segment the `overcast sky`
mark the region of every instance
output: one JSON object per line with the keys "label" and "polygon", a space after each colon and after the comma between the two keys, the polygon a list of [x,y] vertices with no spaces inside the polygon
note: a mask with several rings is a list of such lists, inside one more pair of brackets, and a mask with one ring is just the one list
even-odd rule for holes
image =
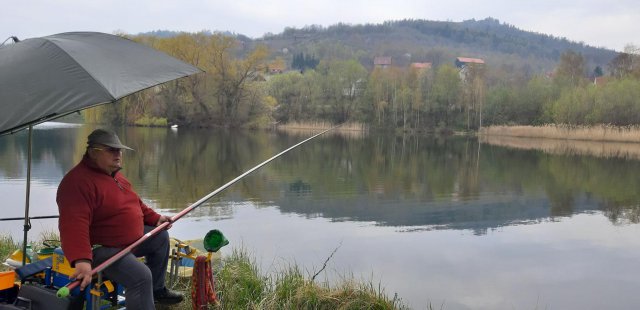
{"label": "overcast sky", "polygon": [[420,1],[404,0],[327,0],[305,1],[283,0],[233,0],[229,1],[209,0],[3,0],[4,4],[0,18],[0,40],[4,41],[7,37],[14,35],[21,39],[71,31],[123,32],[133,34],[155,30],[167,30],[196,32],[202,30],[229,31],[255,38],[269,32],[276,33],[282,32],[285,27],[301,27],[312,24],[326,26],[341,22],[351,24],[374,23],[408,18],[447,21],[458,21],[491,17],[525,30],[549,34],[592,45],[622,51],[626,44],[640,45],[640,1],[636,0],[489,0],[424,0]]}

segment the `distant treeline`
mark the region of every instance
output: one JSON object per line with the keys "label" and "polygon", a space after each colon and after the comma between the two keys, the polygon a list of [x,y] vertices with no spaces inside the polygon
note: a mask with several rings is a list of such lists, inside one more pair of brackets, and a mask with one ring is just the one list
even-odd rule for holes
{"label": "distant treeline", "polygon": [[[335,33],[364,32],[377,36],[392,35],[383,31],[409,27],[426,33],[440,29],[442,36],[474,41],[459,33],[465,33],[483,42],[494,36],[506,40],[510,33],[527,33],[491,19],[458,23],[403,21],[361,26],[338,25],[326,28],[310,26],[302,30],[286,29],[281,35],[268,35],[259,40],[252,41],[245,37],[219,33],[182,33],[171,36],[138,35],[134,39],[198,66],[207,72],[166,84],[124,99],[122,103],[89,111],[86,116],[89,121],[163,126],[173,124],[192,126],[265,127],[292,121],[359,121],[374,129],[400,129],[408,131],[473,130],[481,126],[495,124],[520,124],[525,125],[549,123],[582,124],[604,123],[618,125],[639,124],[640,99],[640,64],[637,48],[630,45],[626,52],[618,54],[547,36],[531,33],[533,42],[511,39],[522,46],[558,43],[574,44],[579,50],[563,50],[549,70],[537,71],[528,63],[511,64],[506,57],[499,63],[485,58],[485,65],[468,65],[462,68],[454,66],[455,52],[444,48],[436,48],[426,51],[404,50],[404,61],[397,61],[393,56],[391,66],[374,67],[371,55],[377,55],[377,51],[389,50],[389,46],[379,45],[355,51],[339,42],[328,42],[311,35],[315,33]],[[275,74],[268,67],[275,62],[284,63],[284,73]],[[409,66],[413,61],[430,62],[433,67],[420,69]],[[594,67],[589,65],[604,55],[612,56],[606,62]],[[547,60],[553,61],[553,52]],[[400,43],[392,48],[401,49]]]}

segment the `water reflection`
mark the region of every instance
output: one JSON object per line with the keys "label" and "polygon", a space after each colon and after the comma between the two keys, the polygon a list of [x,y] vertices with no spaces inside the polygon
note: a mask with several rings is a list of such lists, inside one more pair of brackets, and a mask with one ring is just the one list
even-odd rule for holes
{"label": "water reflection", "polygon": [[[425,137],[381,136],[360,137],[329,135],[287,154],[230,188],[226,194],[212,201],[252,201],[278,205],[281,211],[329,218],[336,221],[364,221],[386,226],[426,226],[420,229],[470,229],[479,234],[501,226],[528,223],[585,212],[603,211],[613,223],[638,223],[640,194],[636,189],[640,187],[640,162],[634,160],[572,155],[557,155],[535,150],[524,150],[479,144],[473,139],[441,139]],[[202,130],[178,130],[121,128],[120,135],[137,151],[125,153],[125,173],[143,197],[158,208],[178,211],[265,159],[298,141],[302,137],[272,132],[214,132]],[[93,128],[85,126],[79,128],[60,128],[53,130],[35,130],[33,146],[33,179],[46,185],[56,186],[61,178],[82,156],[86,136]],[[0,139],[0,173],[7,179],[23,179],[25,174],[26,134],[17,134]],[[232,216],[223,208],[208,208],[218,216]]]}
{"label": "water reflection", "polygon": [[[436,307],[444,302],[444,309],[566,308],[588,308],[629,309],[640,301],[633,288],[640,284],[635,265],[640,256],[640,225],[632,225],[640,222],[640,161],[627,157],[602,157],[480,144],[475,139],[369,135],[349,136],[334,134],[323,136],[266,165],[176,223],[170,232],[180,239],[200,238],[213,227],[223,230],[234,246],[245,246],[266,261],[264,268],[273,271],[282,260],[300,263],[306,269],[315,270],[338,245],[342,245],[329,266],[339,274],[353,273],[386,287],[390,294],[396,293],[414,308],[423,309],[429,301]],[[153,128],[117,128],[122,140],[137,151],[125,153],[124,171],[145,202],[164,213],[175,213],[266,159],[313,133],[239,132]],[[34,133],[32,215],[56,214],[55,191],[61,177],[82,157],[86,137],[94,127],[38,129]],[[3,217],[23,215],[26,153],[26,133],[0,137],[0,194],[3,198]],[[56,228],[56,221],[34,221],[34,229]],[[22,223],[13,223],[2,228],[21,237]]]}

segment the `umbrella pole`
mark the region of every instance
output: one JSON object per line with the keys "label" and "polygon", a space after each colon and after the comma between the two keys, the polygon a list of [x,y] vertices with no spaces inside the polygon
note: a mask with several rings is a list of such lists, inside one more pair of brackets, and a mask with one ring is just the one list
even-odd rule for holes
{"label": "umbrella pole", "polygon": [[27,168],[26,187],[25,210],[24,223],[23,228],[24,232],[22,250],[22,266],[26,265],[27,247],[28,232],[31,227],[29,216],[30,187],[31,175],[32,148],[32,139],[33,125],[29,125],[28,132],[28,153]]}

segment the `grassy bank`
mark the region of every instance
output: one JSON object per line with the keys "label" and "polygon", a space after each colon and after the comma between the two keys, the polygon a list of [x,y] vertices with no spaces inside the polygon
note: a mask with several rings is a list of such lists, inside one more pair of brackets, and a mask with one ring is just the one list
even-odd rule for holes
{"label": "grassy bank", "polygon": [[389,298],[381,287],[372,283],[360,282],[353,279],[346,279],[341,283],[333,286],[325,282],[314,281],[312,276],[305,276],[297,265],[292,265],[269,276],[263,275],[257,267],[256,262],[243,250],[233,250],[232,254],[224,259],[223,266],[217,275],[218,286],[217,290],[220,294],[221,305],[220,309],[405,309],[400,300]]}
{"label": "grassy bank", "polygon": [[640,126],[624,126],[626,127],[604,125],[586,126],[552,125],[547,125],[543,126],[493,126],[482,128],[478,134],[480,135],[534,138],[562,139],[592,141],[629,142],[640,142]]}
{"label": "grassy bank", "polygon": [[[282,270],[266,275],[260,271],[256,262],[245,250],[233,249],[231,254],[223,257],[222,262],[214,263],[214,270],[216,281],[216,289],[220,303],[209,309],[381,309],[407,309],[398,298],[389,298],[380,285],[369,282],[358,281],[350,277],[341,277],[343,282],[333,285],[315,280],[315,275],[305,276],[298,265],[292,265]],[[188,280],[183,280],[177,284],[175,288],[184,292],[187,300],[176,306],[157,308],[172,310],[192,309],[191,303]],[[0,256],[2,260],[19,246],[10,238],[0,237]]]}

